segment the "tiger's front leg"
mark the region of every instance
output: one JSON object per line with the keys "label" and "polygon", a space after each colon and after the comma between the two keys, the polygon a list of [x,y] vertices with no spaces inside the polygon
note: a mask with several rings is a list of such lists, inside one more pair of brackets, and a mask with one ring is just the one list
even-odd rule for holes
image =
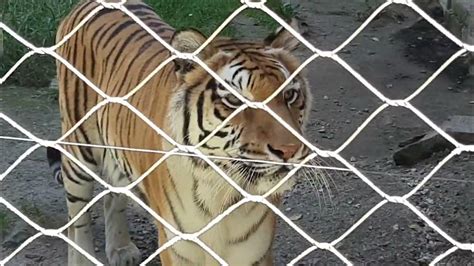
{"label": "tiger's front leg", "polygon": [[[71,220],[78,214],[93,197],[93,180],[90,179],[87,174],[74,165],[68,160],[62,160],[62,175],[67,197],[68,216]],[[91,216],[89,211],[81,215],[78,220],[73,223],[68,229],[68,237],[89,254],[95,256],[91,223]],[[69,244],[68,249],[68,265],[74,266],[79,265],[94,265],[90,260]]]}
{"label": "tiger's front leg", "polygon": [[132,265],[138,265],[141,260],[141,255],[139,250],[131,240],[129,233],[129,229],[126,214],[126,212],[128,197],[122,194],[109,194],[105,196],[104,203],[105,228],[106,236],[106,253],[109,264],[113,266]]}

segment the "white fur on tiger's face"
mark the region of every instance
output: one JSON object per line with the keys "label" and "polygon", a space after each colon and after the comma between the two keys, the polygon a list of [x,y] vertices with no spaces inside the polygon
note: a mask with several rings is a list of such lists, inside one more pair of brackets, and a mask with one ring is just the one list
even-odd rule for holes
{"label": "white fur on tiger's face", "polygon": [[[218,159],[212,160],[240,185],[250,193],[263,194],[277,184],[290,170],[291,166],[267,163],[261,161],[273,161],[283,163],[298,163],[308,155],[308,150],[304,144],[278,121],[265,111],[249,107],[236,115],[199,148],[205,155],[245,160],[231,160]],[[289,77],[299,64],[297,60],[285,50],[242,43],[243,49],[237,43],[229,47],[228,43],[220,44],[217,40],[210,49],[213,53],[205,62],[228,84],[236,91],[250,101],[264,101],[278,89]],[[243,104],[239,99],[199,66],[195,66],[190,71],[185,73],[178,93],[174,96],[169,115],[174,136],[185,145],[197,145],[219,126],[237,109]],[[310,108],[310,94],[308,84],[302,76],[298,75],[267,106],[297,132],[301,134]],[[216,178],[215,171],[208,163],[197,157],[191,157],[191,161],[196,170],[202,172],[202,176],[209,178],[209,182],[227,182],[221,177]],[[292,183],[291,178],[278,192],[289,189]]]}

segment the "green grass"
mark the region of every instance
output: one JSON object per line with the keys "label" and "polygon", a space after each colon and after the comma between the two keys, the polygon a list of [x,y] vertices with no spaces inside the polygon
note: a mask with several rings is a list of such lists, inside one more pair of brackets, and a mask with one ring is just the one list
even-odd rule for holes
{"label": "green grass", "polygon": [[0,235],[3,235],[9,229],[10,225],[10,219],[6,211],[0,211]]}
{"label": "green grass", "polygon": [[[61,20],[79,0],[0,0],[1,21],[7,25],[30,42],[37,46],[47,47],[54,44],[56,29]],[[195,28],[209,35],[237,8],[241,5],[240,0],[145,0],[145,2],[152,6],[161,17],[176,29]],[[6,82],[24,86],[40,87],[47,86],[50,80],[55,74],[54,60],[48,56],[35,55],[24,63]],[[11,36],[4,34],[4,54],[0,61],[0,76],[4,75],[28,50]],[[251,10],[244,13],[260,24],[266,26],[269,30],[274,28],[278,25],[274,20],[258,10]],[[282,4],[281,0],[268,0],[267,6],[283,17],[288,18],[293,15],[291,8]],[[239,30],[232,27],[227,27],[222,34],[229,36],[233,35]]]}
{"label": "green grass", "polygon": [[[6,0],[3,5],[2,12],[2,21],[17,33],[36,46],[46,47],[51,46],[54,42],[56,29],[59,22],[77,2],[76,0]],[[54,65],[54,60],[48,56],[40,56],[36,55],[28,60],[8,79],[9,82],[21,85],[37,87],[41,87],[47,85],[50,79],[54,74],[55,70]],[[0,63],[0,77],[29,50],[8,34],[4,33],[4,55]]]}
{"label": "green grass", "polygon": [[31,219],[36,223],[40,225],[45,225],[48,221],[48,220],[46,216],[34,202],[24,202],[20,204],[20,211]]}

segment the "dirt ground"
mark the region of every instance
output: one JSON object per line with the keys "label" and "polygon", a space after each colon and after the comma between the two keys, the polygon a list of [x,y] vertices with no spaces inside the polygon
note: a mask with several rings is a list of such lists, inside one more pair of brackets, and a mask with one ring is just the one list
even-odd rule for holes
{"label": "dirt ground", "polygon": [[[456,51],[456,46],[423,21],[416,23],[419,17],[408,8],[401,8],[404,16],[393,16],[388,12],[374,21],[339,54],[343,59],[385,95],[393,99],[401,99],[413,92],[448,58]],[[335,246],[353,264],[384,265],[426,265],[436,257],[452,247],[451,243],[431,228],[404,205],[387,203]],[[430,130],[428,126],[408,109],[391,107],[379,114],[341,154],[382,190],[391,195],[403,195],[415,187],[449,152],[443,151],[410,167],[395,166],[392,156],[399,143]],[[311,184],[305,179],[299,179],[296,188],[286,195],[281,210],[309,235],[319,242],[330,242],[338,238],[383,198],[353,173],[327,170],[329,185]],[[311,142],[323,149],[335,150],[381,105],[381,101],[350,74],[332,60],[319,58],[308,66],[307,71],[314,96],[313,108],[307,135]],[[472,154],[463,153],[447,162],[409,201],[453,239],[463,243],[474,243],[474,167]],[[63,189],[53,179],[45,159],[45,150],[41,148],[29,156],[1,183],[0,194],[40,225],[50,228],[56,228],[64,224],[67,218]],[[298,15],[306,25],[308,40],[322,50],[334,49],[352,34],[361,23],[360,18],[366,7],[359,1],[299,0],[290,2],[298,5]],[[473,81],[466,79],[464,66],[460,57],[411,103],[438,125],[452,115],[474,115]],[[35,90],[15,87],[2,87],[0,91],[0,110],[37,136],[46,139],[56,139],[59,135],[59,117],[54,92],[47,88]],[[10,261],[9,265],[66,265],[67,244],[60,240],[41,236],[25,248]],[[311,245],[280,220],[274,250],[276,265],[287,264]],[[146,212],[131,204],[129,217],[133,239],[146,257],[156,249],[156,232]],[[0,237],[1,246],[0,259],[4,258],[35,232],[2,205],[0,212],[8,212],[9,227]],[[32,143],[0,139],[0,172],[5,171]],[[297,264],[308,265],[340,265],[344,263],[328,251],[315,250]],[[98,258],[105,263],[102,204],[96,204],[93,209]],[[474,253],[467,251],[457,251],[443,260],[441,264],[466,265],[474,264]],[[4,121],[0,121],[0,136],[24,137]],[[330,166],[341,166],[336,162],[328,158],[323,164]],[[301,56],[306,59],[310,54],[306,49],[300,49]]]}

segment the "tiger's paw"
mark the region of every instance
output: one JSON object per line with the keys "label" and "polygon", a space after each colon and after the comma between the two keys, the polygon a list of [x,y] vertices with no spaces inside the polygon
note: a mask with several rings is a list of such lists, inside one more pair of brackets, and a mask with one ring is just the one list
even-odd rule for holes
{"label": "tiger's paw", "polygon": [[139,250],[134,243],[130,242],[129,244],[123,247],[118,248],[114,248],[107,250],[107,257],[110,264],[112,266],[138,265],[141,261],[141,255]]}

